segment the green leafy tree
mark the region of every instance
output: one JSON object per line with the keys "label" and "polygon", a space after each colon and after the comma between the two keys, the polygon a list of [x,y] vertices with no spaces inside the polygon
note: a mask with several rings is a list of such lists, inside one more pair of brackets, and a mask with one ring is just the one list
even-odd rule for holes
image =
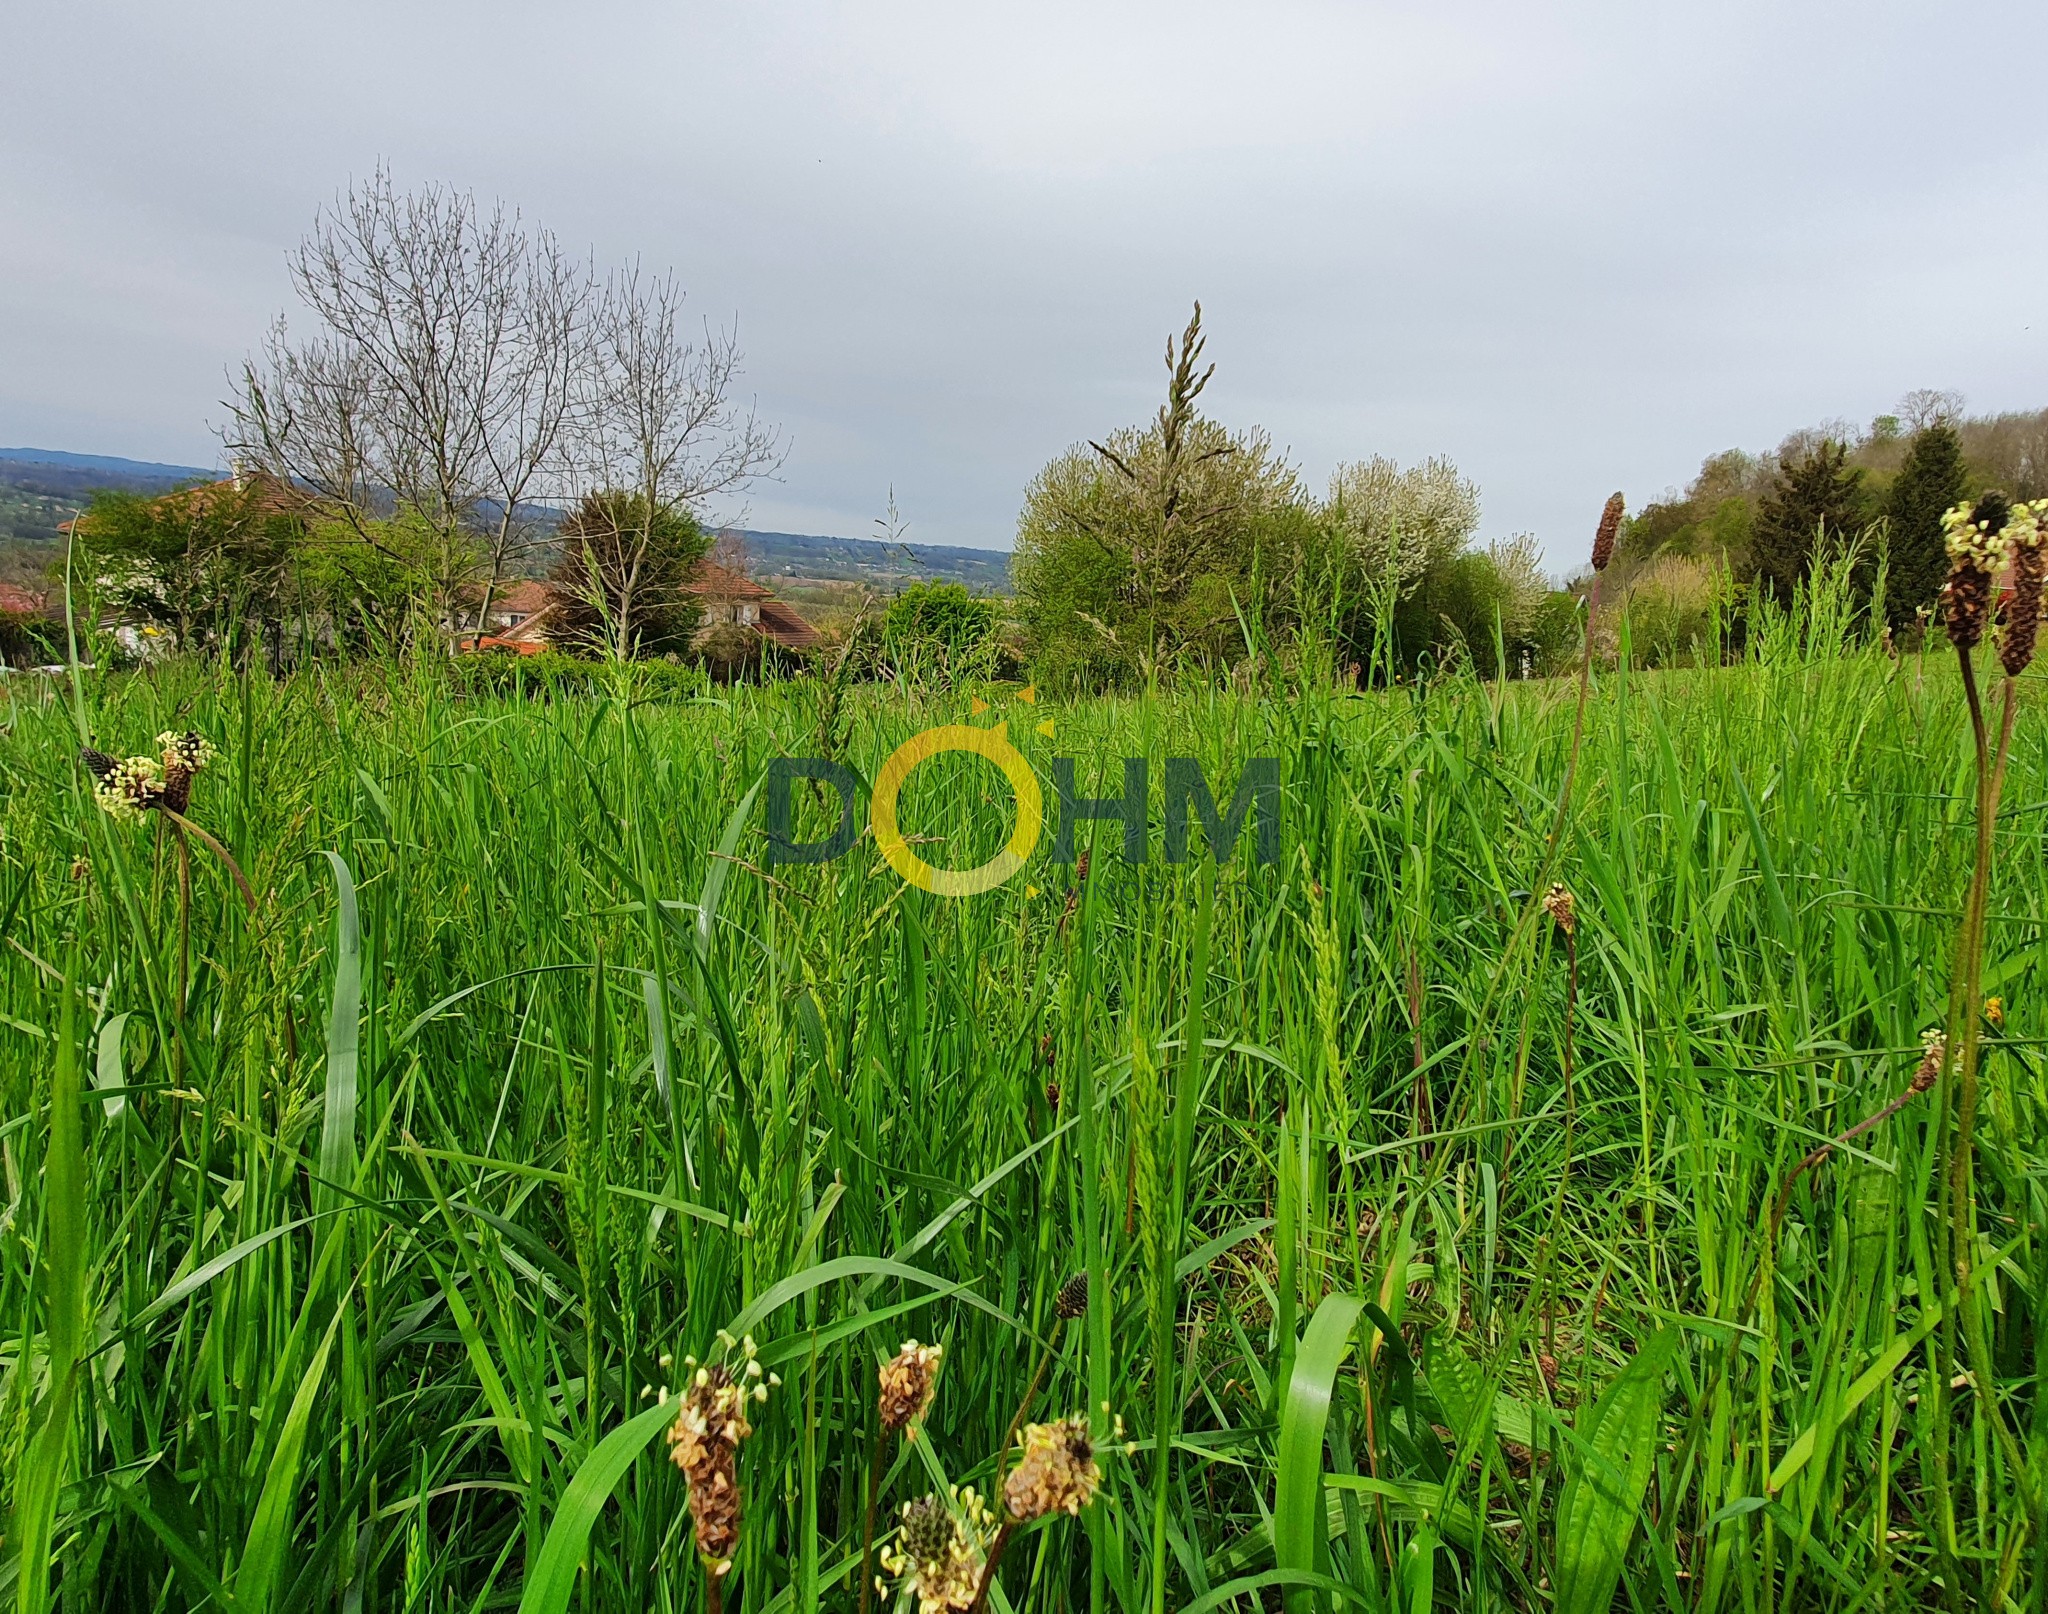
{"label": "green leafy tree", "polygon": [[1285,548],[1297,538],[1307,502],[1294,471],[1259,430],[1234,433],[1198,413],[1196,403],[1214,368],[1197,369],[1203,348],[1199,305],[1180,342],[1167,342],[1168,398],[1152,422],[1074,447],[1048,464],[1027,488],[1013,563],[1018,609],[1034,657],[1055,681],[1112,682],[1146,674],[1178,660],[1226,658],[1243,642],[1239,612],[1258,596]]}
{"label": "green leafy tree", "polygon": [[225,643],[236,630],[254,624],[275,624],[282,609],[297,522],[279,507],[267,482],[259,479],[240,485],[228,482],[188,487],[155,498],[124,491],[100,491],[74,528],[83,564],[100,599],[126,620],[164,635],[178,651],[209,649]]}
{"label": "green leafy tree", "polygon": [[1817,547],[1843,545],[1861,536],[1871,519],[1870,501],[1861,469],[1848,464],[1848,446],[1837,440],[1822,440],[1783,462],[1756,510],[1751,535],[1751,562],[1756,582],[1773,596],[1786,600],[1811,571]]}
{"label": "green leafy tree", "polygon": [[1939,420],[1915,434],[1886,500],[1889,534],[1888,608],[1895,626],[1911,620],[1919,609],[1933,607],[1949,568],[1940,522],[1942,514],[1965,496],[1969,475],[1959,435],[1950,423]]}
{"label": "green leafy tree", "polygon": [[440,625],[430,603],[434,597],[431,581],[446,552],[441,531],[408,508],[382,517],[358,516],[347,521],[315,506],[299,551],[291,597],[305,627],[321,642],[351,654],[397,655],[422,645],[439,647]]}
{"label": "green leafy tree", "polygon": [[604,653],[624,660],[688,650],[701,615],[700,602],[686,590],[707,550],[707,535],[687,509],[672,503],[651,501],[641,493],[614,490],[587,494],[560,526],[562,553],[552,570],[551,638],[559,645]]}

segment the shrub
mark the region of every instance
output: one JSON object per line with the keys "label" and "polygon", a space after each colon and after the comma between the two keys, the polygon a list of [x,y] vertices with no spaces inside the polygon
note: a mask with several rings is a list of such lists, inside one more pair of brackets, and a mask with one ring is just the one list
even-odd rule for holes
{"label": "shrub", "polygon": [[963,584],[932,581],[914,582],[891,600],[881,625],[881,641],[892,666],[915,681],[950,685],[994,676],[1002,656],[999,608],[995,600],[973,595]]}
{"label": "shrub", "polygon": [[572,697],[629,687],[637,699],[680,701],[700,697],[710,684],[704,669],[674,660],[651,660],[634,663],[622,681],[622,665],[577,657],[552,648],[527,657],[495,646],[451,661],[449,674],[456,687],[467,694],[483,696]]}

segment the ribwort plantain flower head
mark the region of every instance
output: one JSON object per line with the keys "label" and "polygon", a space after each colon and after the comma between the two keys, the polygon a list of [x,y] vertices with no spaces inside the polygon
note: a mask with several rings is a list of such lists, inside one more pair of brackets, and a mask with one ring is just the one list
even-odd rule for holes
{"label": "ribwort plantain flower head", "polygon": [[[99,806],[118,822],[139,823],[147,813],[164,805],[165,777],[162,765],[155,758],[138,756],[115,761],[97,753],[86,753],[85,760],[96,776],[95,798]],[[105,764],[103,768],[96,765],[94,759]]]}
{"label": "ribwort plantain flower head", "polygon": [[733,1341],[721,1333],[725,1359],[700,1365],[686,1357],[692,1377],[683,1395],[676,1420],[667,1433],[671,1461],[684,1473],[697,1550],[709,1575],[716,1578],[729,1572],[740,1539],[741,1499],[737,1470],[738,1446],[754,1432],[748,1417],[749,1406],[765,1402],[774,1377],[763,1378],[753,1340]]}
{"label": "ribwort plantain flower head", "polygon": [[1968,653],[1980,642],[1990,617],[1996,575],[2008,559],[2009,547],[2006,531],[2012,508],[2004,494],[1991,491],[1974,502],[1954,506],[1941,518],[1945,545],[1953,567],[1943,593],[1944,618],[1951,641],[1959,651]]}
{"label": "ribwort plantain flower head", "polygon": [[219,754],[215,746],[205,737],[196,731],[164,731],[156,737],[166,767],[182,766],[189,772],[195,774],[205,769]]}
{"label": "ribwort plantain flower head", "polygon": [[1073,1320],[1085,1315],[1088,1302],[1089,1280],[1087,1272],[1083,1271],[1070,1276],[1060,1287],[1055,1298],[1055,1313],[1060,1320]]}
{"label": "ribwort plantain flower head", "polygon": [[991,1510],[975,1490],[954,1488],[951,1505],[934,1494],[903,1506],[896,1542],[881,1552],[881,1566],[918,1599],[919,1614],[958,1614],[974,1605],[986,1567],[986,1544],[995,1522]]}
{"label": "ribwort plantain flower head", "polygon": [[1611,561],[1622,521],[1625,514],[1625,500],[1622,492],[1616,491],[1606,501],[1597,527],[1592,551],[1591,564],[1596,572],[1604,571]]}
{"label": "ribwort plantain flower head", "polygon": [[2041,522],[2048,510],[2023,503],[2011,507],[2003,534],[2011,559],[2011,593],[2004,610],[1998,645],[2000,660],[2009,677],[2018,677],[2033,660],[2037,640],[2044,575],[2048,575],[2048,550],[2044,550],[2044,539],[2048,539]]}
{"label": "ribwort plantain flower head", "polygon": [[1103,1481],[1087,1414],[1077,1413],[1051,1423],[1027,1425],[1022,1434],[1023,1454],[1004,1482],[1004,1500],[1009,1513],[1017,1522],[1028,1522],[1060,1511],[1075,1516],[1093,1500]]}
{"label": "ribwort plantain flower head", "polygon": [[156,737],[162,756],[163,777],[162,806],[182,815],[189,807],[192,784],[196,776],[218,754],[211,743],[195,731],[165,731]]}
{"label": "ribwort plantain flower head", "polygon": [[1576,924],[1575,900],[1571,892],[1562,883],[1554,883],[1545,894],[1543,905],[1546,912],[1567,937],[1575,936]]}
{"label": "ribwort plantain flower head", "polygon": [[878,1374],[879,1390],[878,1405],[883,1428],[890,1433],[908,1430],[907,1438],[915,1439],[915,1424],[927,1413],[935,1396],[936,1376],[944,1350],[938,1345],[923,1345],[914,1339],[907,1339],[896,1355],[882,1365]]}
{"label": "ribwort plantain flower head", "polygon": [[1909,1085],[1909,1091],[1915,1094],[1923,1093],[1931,1089],[1939,1077],[1946,1054],[1946,1036],[1944,1031],[1938,1028],[1928,1031],[1923,1038],[1923,1054]]}

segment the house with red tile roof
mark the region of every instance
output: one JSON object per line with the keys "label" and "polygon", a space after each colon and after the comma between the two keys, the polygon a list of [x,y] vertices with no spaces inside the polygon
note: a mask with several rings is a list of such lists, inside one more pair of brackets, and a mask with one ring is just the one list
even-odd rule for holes
{"label": "house with red tile roof", "polygon": [[[821,642],[818,630],[789,605],[753,579],[708,560],[701,562],[683,591],[699,599],[704,609],[697,640],[719,627],[736,626],[785,651],[804,651]],[[491,604],[490,632],[464,643],[464,648],[502,649],[532,655],[547,647],[553,590],[547,583],[530,580],[514,585]]]}
{"label": "house with red tile roof", "polygon": [[753,579],[710,560],[700,562],[685,592],[700,599],[704,608],[700,634],[725,624],[753,630],[759,637],[786,650],[799,651],[813,647],[821,641],[819,631],[790,606]]}

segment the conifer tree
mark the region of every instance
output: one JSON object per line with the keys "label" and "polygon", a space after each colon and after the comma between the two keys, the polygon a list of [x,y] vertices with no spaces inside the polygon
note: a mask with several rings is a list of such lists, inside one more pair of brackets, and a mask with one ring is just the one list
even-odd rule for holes
{"label": "conifer tree", "polygon": [[1774,597],[1788,600],[1797,584],[1808,576],[1819,544],[1843,544],[1859,535],[1869,520],[1869,501],[1861,469],[1847,465],[1848,448],[1840,442],[1823,441],[1795,460],[1781,464],[1773,483],[1760,502],[1752,534],[1752,563],[1757,582]]}
{"label": "conifer tree", "polygon": [[1889,530],[1888,610],[1895,626],[1910,621],[1920,607],[1933,607],[1949,568],[1941,524],[1942,514],[1965,496],[1968,469],[1955,427],[1943,421],[1929,425],[1915,435],[1889,493],[1886,506]]}

